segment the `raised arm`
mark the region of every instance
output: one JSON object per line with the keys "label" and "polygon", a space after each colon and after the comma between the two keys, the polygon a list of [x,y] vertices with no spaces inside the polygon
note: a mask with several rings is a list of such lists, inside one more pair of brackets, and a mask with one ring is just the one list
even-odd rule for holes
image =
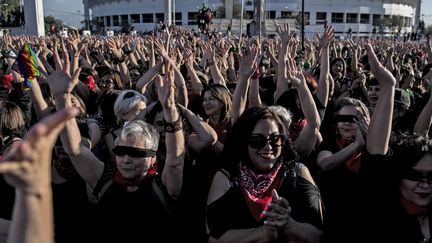
{"label": "raised arm", "polygon": [[286,25],[278,26],[278,32],[281,38],[280,48],[279,49],[278,55],[277,82],[277,86],[275,94],[275,99],[273,100],[277,101],[280,96],[286,91],[290,88],[289,87],[288,81],[286,75],[286,69],[285,65],[286,65],[285,61],[287,56],[287,53],[288,45],[292,36],[290,36],[290,29],[288,24],[284,24]]}
{"label": "raised arm", "polygon": [[29,130],[22,142],[16,144],[0,163],[0,171],[4,176],[8,183],[15,187],[16,194],[11,224],[9,230],[8,243],[31,243],[35,242],[54,243],[53,207],[52,202],[51,179],[51,153],[55,142],[66,121],[77,115],[78,109],[66,109],[58,112],[45,118]]}
{"label": "raised arm", "polygon": [[191,111],[182,105],[178,105],[181,114],[189,123],[192,127],[194,132],[187,137],[187,141],[188,147],[197,153],[204,153],[208,151],[217,141],[217,135],[214,129],[207,123]]}
{"label": "raised arm", "polygon": [[[159,75],[157,78],[158,96],[163,108],[163,116],[165,125],[166,145],[166,156],[165,165],[162,174],[162,181],[166,188],[168,193],[172,198],[176,198],[180,193],[182,187],[185,149],[185,139],[183,134],[181,117],[175,103],[174,90],[174,67],[169,63],[166,68],[166,72],[164,81]],[[174,129],[167,129],[172,128]]]}
{"label": "raised arm", "polygon": [[333,40],[335,35],[332,26],[328,25],[325,30],[322,37],[319,38],[320,45],[322,52],[321,51],[320,72],[320,76],[318,81],[318,85],[316,95],[321,104],[325,107],[327,107],[328,102],[330,94],[330,82],[329,77],[330,79],[329,60],[329,43]]}
{"label": "raised arm", "polygon": [[393,109],[393,105],[396,81],[391,72],[388,70],[379,62],[371,45],[367,43],[366,48],[370,66],[371,66],[371,71],[379,83],[380,89],[380,95],[373,113],[368,130],[366,143],[368,152],[372,154],[386,154],[388,150],[388,144],[390,139],[392,123]]}
{"label": "raised arm", "polygon": [[239,118],[246,108],[247,94],[250,81],[252,76],[256,70],[257,66],[258,50],[258,46],[251,46],[253,47],[248,47],[248,51],[239,56],[239,80],[237,84],[234,92],[231,113],[231,122],[233,125],[238,118]]}
{"label": "raised arm", "polygon": [[300,134],[293,144],[295,149],[301,158],[307,158],[312,151],[316,144],[317,140],[320,136],[319,130],[321,122],[320,117],[311,93],[307,85],[306,79],[300,67],[298,67],[292,59],[286,60],[288,69],[287,71],[288,77],[291,81],[292,87],[297,89],[301,106],[304,114],[307,121],[307,125],[303,128]]}
{"label": "raised arm", "polygon": [[[79,175],[92,187],[94,187],[102,175],[104,167],[103,162],[99,161],[89,149],[81,144],[81,135],[77,123],[75,119],[70,119],[66,124],[65,129],[61,132],[60,136],[63,146]],[[76,70],[72,78],[67,71],[70,69],[68,56],[67,52],[63,52],[64,58],[62,63],[56,50],[54,52],[54,57],[56,64],[56,71],[51,74],[48,78],[48,82],[52,93],[55,99],[57,111],[58,110],[72,107],[71,97],[71,93],[75,85],[79,82],[78,77],[81,70],[80,69]]]}
{"label": "raised arm", "polygon": [[[432,123],[432,97],[431,95],[427,103],[424,107],[417,120],[414,127],[414,131],[415,133],[427,135],[429,131],[430,127]],[[425,77],[432,77],[432,71],[431,69]],[[432,86],[429,87],[432,89]]]}
{"label": "raised arm", "polygon": [[217,47],[213,47],[211,43],[207,42],[208,43],[204,43],[204,50],[208,65],[210,66],[210,70],[214,85],[215,84],[220,84],[226,86],[226,83],[217,64],[215,54],[215,48]]}

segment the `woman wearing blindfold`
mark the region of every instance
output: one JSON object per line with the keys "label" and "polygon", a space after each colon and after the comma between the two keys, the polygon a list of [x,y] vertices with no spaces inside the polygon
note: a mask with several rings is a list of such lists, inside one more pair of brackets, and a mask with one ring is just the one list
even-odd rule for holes
{"label": "woman wearing blindfold", "polygon": [[368,109],[360,100],[349,98],[343,98],[336,102],[334,109],[330,111],[332,115],[330,122],[331,126],[322,127],[323,139],[317,158],[317,163],[321,170],[319,184],[325,208],[325,218],[324,234],[326,242],[378,242],[371,238],[365,241],[361,236],[367,233],[362,231],[365,226],[363,218],[366,198],[365,189],[369,178],[368,159],[371,155],[387,153],[390,134],[394,92],[396,81],[392,74],[380,64],[371,46],[367,44],[366,48],[372,72],[379,83],[381,93],[372,117],[370,118]]}
{"label": "woman wearing blindfold", "polygon": [[283,123],[278,116],[268,108],[254,107],[245,111],[234,124],[224,146],[224,164],[223,169],[218,171],[214,177],[208,196],[207,222],[209,237],[209,242],[230,242],[234,241],[239,242],[292,242],[319,242],[322,236],[320,228],[322,224],[321,211],[321,204],[319,192],[308,170],[304,165],[295,162],[296,157],[291,149],[291,143]]}
{"label": "woman wearing blindfold", "polygon": [[[132,121],[123,127],[120,134],[115,141],[115,146],[112,151],[115,155],[116,168],[111,168],[110,164],[99,160],[88,148],[80,144],[80,133],[74,120],[68,123],[61,139],[66,151],[71,159],[74,166],[79,174],[93,190],[93,194],[99,199],[95,207],[96,214],[95,223],[95,235],[98,242],[136,242],[140,241],[157,242],[173,242],[180,237],[179,228],[171,211],[171,205],[179,195],[182,187],[184,156],[184,136],[182,130],[182,120],[175,105],[174,92],[174,75],[172,65],[167,65],[165,79],[158,75],[155,81],[158,88],[158,96],[162,105],[165,134],[166,156],[164,161],[157,161],[156,155],[159,143],[159,134],[155,127],[142,121]],[[58,73],[58,78],[52,88],[55,92],[57,108],[71,106],[69,89],[64,88],[73,85],[76,77],[71,78],[65,73]],[[158,166],[162,166],[161,174],[157,174],[156,163],[158,162]]]}

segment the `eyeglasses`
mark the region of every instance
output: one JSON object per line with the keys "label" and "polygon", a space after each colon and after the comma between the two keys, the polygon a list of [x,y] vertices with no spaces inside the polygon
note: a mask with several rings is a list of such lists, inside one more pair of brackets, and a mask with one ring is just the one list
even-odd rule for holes
{"label": "eyeglasses", "polygon": [[116,156],[120,156],[121,157],[127,155],[131,157],[139,158],[152,157],[156,155],[156,151],[152,150],[138,148],[125,146],[120,146],[118,145],[112,149],[112,151]]}
{"label": "eyeglasses", "polygon": [[418,182],[425,182],[427,183],[432,184],[432,172],[427,172],[427,173],[411,169],[404,177],[404,179],[405,179]]}
{"label": "eyeglasses", "polygon": [[273,134],[268,137],[268,138],[263,135],[259,134],[252,134],[249,139],[249,145],[252,149],[256,149],[258,150],[264,148],[268,141],[272,147],[278,147],[283,145],[284,143],[284,136],[280,134]]}

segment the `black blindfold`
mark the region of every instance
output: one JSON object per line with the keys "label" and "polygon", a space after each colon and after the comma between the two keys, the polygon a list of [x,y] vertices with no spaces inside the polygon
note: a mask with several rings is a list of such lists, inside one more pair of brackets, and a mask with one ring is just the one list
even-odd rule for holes
{"label": "black blindfold", "polygon": [[138,148],[125,146],[117,146],[113,148],[112,151],[116,156],[123,156],[127,155],[131,157],[142,158],[147,157],[151,157],[156,155],[156,151],[152,150]]}
{"label": "black blindfold", "polygon": [[341,122],[356,123],[358,120],[356,116],[352,115],[335,115],[334,119],[336,123],[337,122]]}

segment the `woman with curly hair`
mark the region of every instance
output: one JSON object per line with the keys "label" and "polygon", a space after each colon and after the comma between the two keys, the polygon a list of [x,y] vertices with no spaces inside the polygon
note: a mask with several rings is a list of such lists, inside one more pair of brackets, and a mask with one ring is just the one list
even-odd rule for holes
{"label": "woman with curly hair", "polygon": [[260,240],[264,242],[277,242],[288,240],[295,242],[320,242],[322,235],[320,228],[322,224],[320,193],[306,166],[297,162],[296,157],[292,151],[289,137],[283,123],[277,115],[267,107],[254,107],[245,111],[233,126],[224,146],[224,167],[215,174],[208,196],[207,223],[209,236],[209,242],[227,242],[231,241],[242,242],[250,242]]}

